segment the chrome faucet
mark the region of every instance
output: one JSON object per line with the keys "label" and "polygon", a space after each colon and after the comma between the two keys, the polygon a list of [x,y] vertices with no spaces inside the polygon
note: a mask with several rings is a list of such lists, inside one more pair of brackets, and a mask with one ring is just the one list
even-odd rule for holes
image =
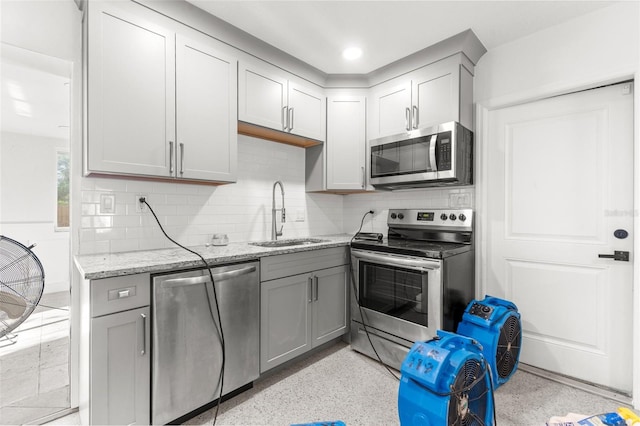
{"label": "chrome faucet", "polygon": [[[282,236],[283,225],[281,225],[280,230],[277,230],[276,221],[276,211],[280,210],[282,215],[281,218],[281,223],[284,224],[286,220],[284,201],[284,190],[283,185],[281,181],[276,181],[273,186],[272,197],[272,235],[271,239],[276,241],[278,236]],[[276,185],[280,185],[282,200],[282,205],[281,209],[276,209],[275,195]]]}

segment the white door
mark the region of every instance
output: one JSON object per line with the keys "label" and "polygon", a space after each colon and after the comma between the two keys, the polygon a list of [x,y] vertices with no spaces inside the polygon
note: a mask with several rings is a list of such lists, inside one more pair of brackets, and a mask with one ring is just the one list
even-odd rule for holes
{"label": "white door", "polygon": [[523,105],[491,111],[488,118],[488,136],[486,142],[487,244],[485,280],[487,294],[504,297],[517,305],[522,315],[523,339],[520,362],[629,393],[632,387],[632,252],[630,262],[598,257],[620,251],[631,252],[633,245],[633,105],[632,84],[626,83],[547,99]]}

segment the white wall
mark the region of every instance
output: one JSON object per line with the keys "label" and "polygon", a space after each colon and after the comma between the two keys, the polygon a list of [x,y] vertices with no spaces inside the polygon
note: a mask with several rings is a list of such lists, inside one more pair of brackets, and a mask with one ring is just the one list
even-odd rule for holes
{"label": "white wall", "polygon": [[637,67],[639,50],[638,39],[638,13],[639,1],[619,3],[576,18],[565,23],[530,35],[488,51],[480,60],[475,68],[474,95],[475,101],[489,107],[571,91],[592,86],[596,82],[604,83],[632,77]]}
{"label": "white wall", "polygon": [[[305,149],[239,135],[238,144],[238,181],[234,184],[217,186],[143,181],[130,179],[82,178],[82,212],[79,234],[79,253],[83,254],[164,248],[174,246],[162,234],[151,213],[136,212],[136,194],[145,194],[168,234],[177,241],[188,246],[202,245],[210,241],[213,233],[226,233],[232,242],[271,239],[272,188],[275,181],[280,180],[284,183],[287,220],[283,229],[283,238],[342,233],[343,198],[335,194],[305,194]],[[100,194],[114,194],[116,203],[115,214],[105,214],[100,211]],[[276,204],[282,205],[279,187],[276,192]]]}
{"label": "white wall", "polygon": [[70,241],[68,231],[56,231],[56,178],[57,148],[69,149],[69,141],[65,140],[32,135],[4,132],[0,133],[0,180],[3,184],[0,191],[0,233],[25,245],[37,244],[33,250],[42,263],[45,271],[45,293],[69,290],[69,266]]}

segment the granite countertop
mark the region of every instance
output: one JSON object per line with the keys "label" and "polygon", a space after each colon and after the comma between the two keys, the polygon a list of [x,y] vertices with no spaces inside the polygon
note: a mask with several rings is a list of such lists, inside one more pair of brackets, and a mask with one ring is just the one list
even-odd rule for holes
{"label": "granite countertop", "polygon": [[[201,260],[195,255],[177,247],[177,248],[116,253],[109,253],[75,256],[75,262],[81,274],[84,279],[99,279],[141,273],[157,273],[203,266]],[[225,246],[202,246],[188,247],[204,257],[206,261],[212,265],[257,259],[267,256],[278,255],[348,245],[352,235],[346,234],[317,236],[312,237],[324,240],[324,242],[303,245],[280,247],[264,247],[252,245],[248,243],[230,243]]]}

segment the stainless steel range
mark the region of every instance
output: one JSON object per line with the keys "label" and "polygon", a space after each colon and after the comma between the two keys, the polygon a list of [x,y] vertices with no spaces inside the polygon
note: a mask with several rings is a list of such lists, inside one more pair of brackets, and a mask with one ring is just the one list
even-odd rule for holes
{"label": "stainless steel range", "polygon": [[475,266],[473,236],[473,211],[469,209],[391,209],[388,214],[388,237],[381,240],[373,239],[354,239],[351,244],[351,251],[355,288],[351,297],[351,345],[353,349],[372,357],[377,358],[371,344],[384,363],[398,369],[414,342],[434,338],[437,329],[455,331],[467,305],[475,296]]}

